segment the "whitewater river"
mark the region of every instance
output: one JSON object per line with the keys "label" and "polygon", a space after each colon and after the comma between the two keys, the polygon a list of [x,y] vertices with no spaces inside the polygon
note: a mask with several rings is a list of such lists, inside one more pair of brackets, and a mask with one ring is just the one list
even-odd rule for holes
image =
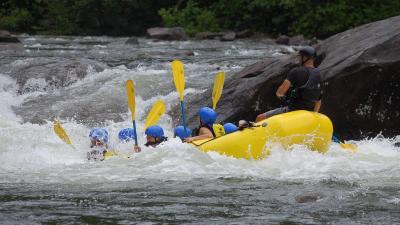
{"label": "whitewater river", "polygon": [[[227,224],[400,224],[400,148],[394,144],[400,141],[400,137],[388,138],[378,136],[372,139],[354,141],[358,146],[358,152],[353,154],[342,150],[339,145],[333,144],[326,154],[313,153],[302,146],[294,146],[291,151],[285,151],[279,146],[273,146],[271,157],[260,161],[239,160],[212,153],[204,153],[171,137],[172,119],[167,115],[163,116],[160,122],[171,139],[158,149],[143,148],[142,153],[133,154],[131,158],[117,157],[101,162],[88,162],[85,157],[89,147],[88,132],[94,126],[103,126],[109,130],[112,147],[126,154],[131,154],[131,144],[119,144],[117,138],[117,131],[131,125],[126,99],[124,81],[133,78],[137,87],[136,107],[140,144],[144,141],[143,128],[146,115],[152,104],[159,98],[165,100],[168,109],[179,100],[173,84],[170,63],[173,58],[179,58],[184,62],[188,93],[200,93],[212,85],[214,74],[220,70],[226,71],[228,77],[245,66],[263,58],[293,52],[294,48],[271,45],[268,41],[239,41],[223,43],[214,41],[158,42],[139,38],[139,45],[125,45],[126,38],[90,37],[54,37],[20,36],[24,49],[17,51],[4,51],[0,55],[0,224]],[[36,65],[46,61],[67,61],[81,63],[89,60],[96,65],[87,67],[87,75],[78,76],[67,69],[60,72],[60,67],[48,68],[58,64],[45,63],[36,71]],[[63,143],[52,131],[52,120],[60,117],[63,126],[72,139],[75,149]],[[54,78],[68,80],[64,85],[56,85],[47,78],[61,74]],[[22,77],[28,73],[37,75],[21,83]],[[189,106],[186,110],[198,110]],[[105,70],[96,70],[97,65]]]}

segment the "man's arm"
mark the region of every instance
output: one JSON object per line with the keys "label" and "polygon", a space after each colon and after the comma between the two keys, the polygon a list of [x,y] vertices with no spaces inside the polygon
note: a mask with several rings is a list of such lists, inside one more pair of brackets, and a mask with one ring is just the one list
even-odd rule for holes
{"label": "man's arm", "polygon": [[208,138],[212,138],[214,137],[212,133],[209,129],[202,127],[201,127],[199,131],[199,135],[197,136],[185,138],[185,142],[188,142],[189,143],[193,141],[206,139]]}
{"label": "man's arm", "polygon": [[291,82],[287,79],[286,78],[277,90],[276,95],[279,98],[285,96],[291,85]]}
{"label": "man's arm", "polygon": [[322,101],[320,100],[316,102],[315,103],[314,108],[314,112],[319,112],[321,105]]}

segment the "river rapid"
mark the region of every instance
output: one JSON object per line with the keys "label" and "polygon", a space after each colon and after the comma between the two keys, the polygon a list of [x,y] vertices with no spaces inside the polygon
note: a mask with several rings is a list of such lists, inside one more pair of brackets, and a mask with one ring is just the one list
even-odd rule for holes
{"label": "river rapid", "polygon": [[[138,39],[138,45],[125,45],[126,38],[94,37],[62,37],[20,36],[24,49],[17,51],[2,51],[0,55],[0,224],[235,224],[400,224],[400,148],[394,144],[400,141],[400,136],[389,139],[378,135],[376,138],[352,141],[358,145],[358,150],[355,154],[343,150],[334,143],[326,154],[315,153],[302,146],[293,146],[289,152],[278,146],[272,146],[272,153],[267,159],[256,161],[230,158],[213,152],[204,153],[172,137],[172,118],[165,114],[160,122],[170,140],[156,149],[144,147],[141,153],[135,154],[131,152],[132,144],[118,143],[117,134],[120,129],[131,126],[124,86],[126,79],[134,79],[137,88],[136,113],[140,144],[144,142],[143,127],[147,112],[157,99],[163,99],[167,104],[167,110],[178,103],[178,95],[175,91],[170,64],[172,59],[179,58],[185,63],[186,93],[201,93],[212,85],[214,76],[220,70],[226,71],[228,77],[245,66],[264,58],[294,52],[294,48],[275,45],[266,40],[240,40],[232,42],[200,41],[169,42]],[[86,152],[90,150],[88,135],[90,129],[95,126],[103,126],[110,132],[111,147],[132,157],[116,157],[100,162],[90,162],[86,160]],[[53,60],[81,63],[87,60],[97,65],[89,66],[81,77],[68,70],[60,71],[47,62]],[[53,118],[59,118],[74,144],[75,149],[61,141],[52,130]],[[28,77],[21,83],[22,76],[28,73],[35,74],[36,78]],[[47,69],[34,70],[38,63],[44,64]],[[58,85],[49,78],[68,81]],[[187,110],[198,110],[187,105]]]}

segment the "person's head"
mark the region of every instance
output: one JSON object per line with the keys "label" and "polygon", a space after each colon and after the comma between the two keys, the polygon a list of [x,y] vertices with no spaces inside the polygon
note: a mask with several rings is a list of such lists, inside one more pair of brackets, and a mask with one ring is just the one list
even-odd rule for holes
{"label": "person's head", "polygon": [[164,133],[163,129],[159,126],[158,125],[154,125],[147,128],[145,132],[146,136],[147,143],[144,145],[149,146],[155,146],[166,140],[165,136],[164,138]]}
{"label": "person's head", "polygon": [[224,124],[225,135],[226,134],[228,134],[234,132],[238,130],[238,128],[235,124],[231,123],[228,123]]}
{"label": "person's head", "polygon": [[177,126],[174,130],[174,137],[178,137],[182,140],[188,137],[190,137],[192,132],[191,129],[190,129],[186,127],[186,131],[185,133],[185,128],[182,126]]}
{"label": "person's head", "polygon": [[212,109],[208,107],[203,107],[199,110],[198,114],[200,118],[200,123],[208,126],[212,126],[216,120],[217,116],[217,113]]}
{"label": "person's head", "polygon": [[316,56],[316,52],[315,48],[314,48],[310,46],[304,46],[306,47],[302,47],[299,51],[299,58],[301,65],[307,66],[305,65],[312,66],[314,65],[314,59]]}
{"label": "person's head", "polygon": [[89,136],[89,137],[91,141],[91,146],[103,146],[107,144],[108,142],[108,133],[105,129],[101,128],[94,128],[90,131]]}
{"label": "person's head", "polygon": [[135,137],[134,131],[133,128],[125,128],[119,131],[121,132],[118,133],[118,137],[120,141],[124,142],[128,142],[134,139]]}

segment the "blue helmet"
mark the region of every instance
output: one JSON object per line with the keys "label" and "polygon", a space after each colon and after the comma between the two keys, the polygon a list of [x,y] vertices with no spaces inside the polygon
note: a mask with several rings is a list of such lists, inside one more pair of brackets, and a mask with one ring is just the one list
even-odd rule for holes
{"label": "blue helmet", "polygon": [[202,107],[199,111],[198,113],[202,122],[210,126],[214,123],[217,117],[217,113],[212,109],[208,107]]}
{"label": "blue helmet", "polygon": [[174,130],[174,134],[175,138],[177,136],[181,139],[183,140],[185,138],[190,137],[192,132],[191,129],[190,129],[186,127],[186,133],[184,127],[182,126],[177,126]]}
{"label": "blue helmet", "polygon": [[238,128],[235,124],[231,123],[228,123],[224,124],[224,129],[226,134],[228,134],[234,132],[238,130]]}
{"label": "blue helmet", "polygon": [[106,143],[108,142],[108,131],[103,128],[94,128],[90,131],[89,136],[91,140],[98,140],[103,142]]}
{"label": "blue helmet", "polygon": [[160,126],[156,125],[152,126],[151,126],[146,129],[145,134],[148,136],[150,136],[158,138],[162,138],[164,137],[164,133],[162,128]]}
{"label": "blue helmet", "polygon": [[135,138],[135,134],[133,128],[124,128],[126,129],[122,129],[118,134],[119,140],[124,141],[129,141],[134,139]]}

